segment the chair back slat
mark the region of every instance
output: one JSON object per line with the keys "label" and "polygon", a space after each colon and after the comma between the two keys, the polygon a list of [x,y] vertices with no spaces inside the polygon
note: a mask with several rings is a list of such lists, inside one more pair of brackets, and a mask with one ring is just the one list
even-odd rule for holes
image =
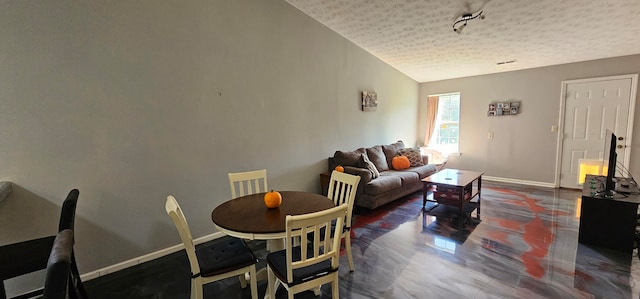
{"label": "chair back slat", "polygon": [[246,172],[228,173],[230,185],[231,194],[232,198],[235,198],[256,193],[267,192],[268,190],[267,178],[266,169],[259,170]]}
{"label": "chair back slat", "polygon": [[[319,263],[327,260],[331,260],[331,267],[336,270],[339,263],[339,259],[340,238],[331,238],[331,233],[338,235],[342,232],[345,217],[348,210],[348,205],[340,205],[330,209],[308,214],[294,216],[290,215],[286,215],[286,239],[285,244],[286,250],[287,276],[290,284],[293,277],[293,271],[296,269]],[[294,237],[299,236],[301,256],[299,260],[293,260]],[[324,234],[324,240],[321,240],[320,234]],[[313,233],[313,238],[307,237]]]}
{"label": "chair back slat", "polygon": [[348,205],[348,210],[344,225],[348,228],[351,226],[353,206],[354,204],[357,187],[361,178],[358,176],[340,172],[334,170],[331,175],[328,192],[328,197],[333,200],[336,206],[344,204]]}

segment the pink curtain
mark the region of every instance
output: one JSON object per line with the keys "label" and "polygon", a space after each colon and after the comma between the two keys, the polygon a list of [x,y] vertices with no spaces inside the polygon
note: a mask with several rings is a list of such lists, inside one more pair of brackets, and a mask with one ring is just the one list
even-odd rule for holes
{"label": "pink curtain", "polygon": [[428,146],[434,132],[438,109],[438,105],[439,97],[437,96],[429,96],[427,100],[427,118],[426,131],[424,145],[426,147]]}

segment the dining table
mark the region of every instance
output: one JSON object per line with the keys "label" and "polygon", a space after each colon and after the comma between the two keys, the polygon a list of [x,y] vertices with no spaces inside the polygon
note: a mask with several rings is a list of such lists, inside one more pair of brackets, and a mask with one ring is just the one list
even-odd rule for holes
{"label": "dining table", "polygon": [[[334,207],[334,202],[326,196],[314,193],[298,191],[278,191],[282,197],[281,205],[276,208],[267,208],[264,201],[265,192],[242,196],[227,201],[214,208],[211,214],[211,219],[215,227],[220,231],[230,236],[251,240],[267,240],[267,250],[275,251],[284,249],[284,240],[286,236],[286,224],[285,220],[287,215],[299,215],[321,211]],[[266,269],[260,269],[257,274],[257,280],[266,280]]]}

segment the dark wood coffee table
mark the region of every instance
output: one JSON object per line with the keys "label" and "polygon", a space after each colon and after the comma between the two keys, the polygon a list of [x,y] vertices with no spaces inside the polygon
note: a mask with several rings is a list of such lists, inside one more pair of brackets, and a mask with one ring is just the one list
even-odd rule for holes
{"label": "dark wood coffee table", "polygon": [[[426,178],[422,179],[423,185],[423,210],[426,206],[428,190],[434,185],[437,191],[434,194],[434,200],[429,200],[441,204],[458,207],[461,216],[463,216],[463,209],[464,205],[477,196],[477,218],[480,219],[480,205],[481,185],[483,172],[470,171],[455,169],[443,169]],[[476,188],[472,187],[475,181],[477,184]]]}

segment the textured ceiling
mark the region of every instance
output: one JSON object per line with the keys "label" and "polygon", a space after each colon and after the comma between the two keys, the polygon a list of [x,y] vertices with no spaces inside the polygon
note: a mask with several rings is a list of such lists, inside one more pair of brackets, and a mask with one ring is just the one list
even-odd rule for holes
{"label": "textured ceiling", "polygon": [[[424,82],[583,61],[636,54],[640,54],[640,0],[377,0],[284,0],[290,4],[418,82]],[[461,34],[454,33],[452,26],[454,22],[465,10],[464,2],[472,5],[472,9],[482,8],[486,17],[469,21]],[[498,62],[518,60],[514,63],[498,65]]]}

